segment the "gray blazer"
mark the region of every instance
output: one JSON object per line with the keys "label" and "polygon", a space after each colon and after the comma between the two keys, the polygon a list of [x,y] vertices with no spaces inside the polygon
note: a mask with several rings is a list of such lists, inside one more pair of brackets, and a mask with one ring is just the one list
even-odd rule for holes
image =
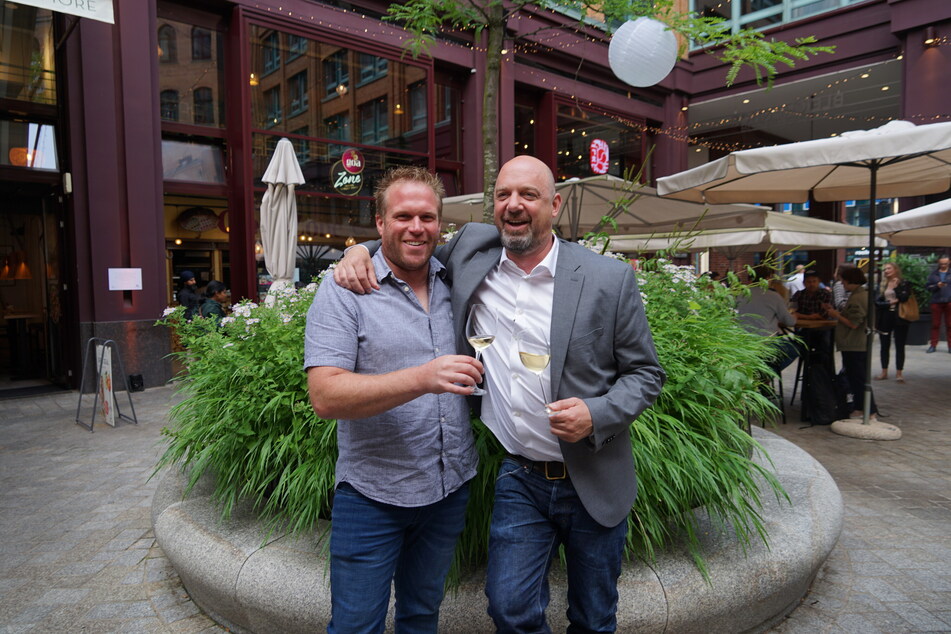
{"label": "gray blazer", "polygon": [[[655,401],[667,377],[659,364],[633,270],[628,264],[598,255],[577,244],[561,240],[556,268],[550,341],[552,353],[550,367],[553,400],[575,397],[585,400],[595,426],[591,437],[577,443],[559,442],[569,475],[584,507],[595,520],[606,527],[615,526],[627,517],[636,497],[637,487],[629,427],[636,417]],[[451,285],[451,300],[459,352],[473,352],[464,335],[468,306],[475,290],[500,260],[503,248],[496,227],[487,224],[466,223],[449,244],[437,248],[436,257],[447,267],[446,276]],[[380,242],[366,244],[374,253]],[[478,409],[480,399],[472,397],[473,405]]]}

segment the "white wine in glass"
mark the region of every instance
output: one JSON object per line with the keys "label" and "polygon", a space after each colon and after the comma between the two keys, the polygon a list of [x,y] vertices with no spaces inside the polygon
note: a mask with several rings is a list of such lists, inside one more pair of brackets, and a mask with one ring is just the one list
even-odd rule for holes
{"label": "white wine in glass", "polygon": [[536,374],[539,380],[541,390],[542,400],[545,405],[543,411],[536,413],[548,415],[552,413],[549,407],[542,374],[550,362],[550,347],[545,337],[539,331],[532,329],[522,329],[516,335],[518,353],[521,362],[525,368]]}
{"label": "white wine in glass", "polygon": [[[495,313],[489,306],[482,304],[473,304],[470,309],[466,326],[466,338],[475,350],[475,358],[481,361],[481,352],[489,347],[495,341],[497,324],[497,317]],[[472,395],[485,395],[485,390],[477,385],[473,390]]]}

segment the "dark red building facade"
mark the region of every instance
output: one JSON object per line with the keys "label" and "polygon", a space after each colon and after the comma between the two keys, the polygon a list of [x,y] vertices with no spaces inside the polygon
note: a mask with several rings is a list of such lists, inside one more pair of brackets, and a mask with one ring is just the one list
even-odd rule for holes
{"label": "dark red building facade", "polygon": [[[423,164],[441,176],[450,195],[482,190],[482,95],[486,61],[481,43],[449,35],[418,60],[404,53],[405,32],[382,18],[387,2],[113,0],[115,25],[8,2],[0,10],[0,160],[0,292],[6,333],[0,346],[0,390],[26,380],[77,386],[84,342],[92,336],[116,340],[129,374],[143,374],[147,386],[164,383],[171,375],[169,332],[152,324],[173,300],[182,270],[193,270],[201,283],[220,278],[237,297],[255,297],[267,287],[257,224],[262,174],[278,138],[291,139],[308,183],[298,188],[299,276],[304,282],[333,259],[345,244],[375,235],[370,194],[376,178],[390,166]],[[573,25],[572,17],[541,9],[527,9],[511,19],[502,72],[498,121],[501,160],[529,152],[551,164],[560,179],[592,175],[586,153],[591,137],[609,142],[611,174],[641,170],[648,181],[742,147],[801,140],[884,123],[889,116],[923,123],[951,119],[951,5],[943,0],[841,0],[819,10],[795,9],[802,1],[785,0],[780,18],[737,8],[738,23],[749,18],[779,39],[813,34],[838,50],[782,71],[769,94],[744,72],[734,86],[724,87],[725,67],[706,52],[693,52],[658,86],[635,90],[616,79],[608,66],[607,40],[597,28],[555,30],[553,35],[523,37],[540,27]],[[141,274],[141,290],[110,290],[109,272],[126,268]],[[839,205],[809,209],[809,214],[844,219],[850,211]],[[341,178],[341,161],[359,157],[359,178]],[[929,201],[903,200],[894,204],[909,207]],[[858,89],[866,72],[876,83]]]}

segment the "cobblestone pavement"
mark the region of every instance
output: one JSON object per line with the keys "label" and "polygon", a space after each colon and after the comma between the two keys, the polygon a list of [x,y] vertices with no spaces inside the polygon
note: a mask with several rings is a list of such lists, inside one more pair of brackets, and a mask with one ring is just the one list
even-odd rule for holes
{"label": "cobblestone pavement", "polygon": [[[140,424],[121,423],[114,429],[97,420],[94,434],[75,424],[76,392],[0,402],[0,632],[224,632],[193,604],[154,539],[150,523],[150,504],[156,481],[148,479],[161,449],[160,431],[175,393],[167,386],[132,395]],[[800,428],[798,407],[787,407],[788,422],[776,431],[814,455],[835,477],[846,503],[845,527],[841,539],[801,605],[786,620],[771,631],[785,634],[805,632],[951,632],[951,446],[945,429],[951,410],[951,356],[944,351],[926,356],[923,346],[908,347],[905,385],[892,380],[874,383],[883,421],[901,426],[904,438],[891,442],[862,441],[834,435],[827,427]],[[788,403],[795,366],[784,375]],[[90,419],[91,395],[82,416]],[[119,402],[125,413],[127,401],[123,393]]]}

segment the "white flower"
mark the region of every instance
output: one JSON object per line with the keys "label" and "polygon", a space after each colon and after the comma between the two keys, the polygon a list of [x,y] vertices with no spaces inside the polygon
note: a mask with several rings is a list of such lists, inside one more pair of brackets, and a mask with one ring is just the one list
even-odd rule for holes
{"label": "white flower", "polygon": [[174,312],[175,312],[176,308],[170,306],[163,310],[163,312],[162,317],[165,318],[172,314]]}
{"label": "white flower", "polygon": [[[312,282],[306,286],[304,290],[308,292],[313,292],[317,290],[318,284],[314,282]],[[336,266],[336,263],[333,263],[332,266]]]}
{"label": "white flower", "polygon": [[233,346],[234,344],[234,342],[228,342],[221,347],[226,348]]}
{"label": "white flower", "polygon": [[232,316],[227,316],[223,318],[222,318],[220,322],[222,326],[229,324],[235,321],[235,318]]}

